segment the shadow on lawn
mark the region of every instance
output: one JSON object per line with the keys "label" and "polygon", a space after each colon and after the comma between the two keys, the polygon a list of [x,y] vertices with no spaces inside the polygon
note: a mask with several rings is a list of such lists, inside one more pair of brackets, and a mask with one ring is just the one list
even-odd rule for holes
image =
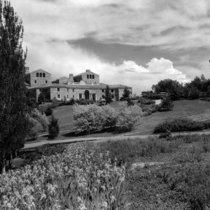
{"label": "shadow on lawn", "polygon": [[86,136],[94,134],[103,134],[102,136],[105,134],[116,135],[120,133],[116,131],[113,130],[115,129],[102,129],[104,130],[100,130],[88,133],[89,132],[81,132],[79,133],[71,132],[63,134],[62,136],[67,137],[77,137]]}

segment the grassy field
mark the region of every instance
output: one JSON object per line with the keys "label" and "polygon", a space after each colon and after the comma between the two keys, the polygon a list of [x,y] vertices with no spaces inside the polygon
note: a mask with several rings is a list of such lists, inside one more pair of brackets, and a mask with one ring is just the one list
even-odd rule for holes
{"label": "grassy field", "polygon": [[[145,135],[152,134],[155,126],[162,122],[166,120],[170,120],[179,117],[186,117],[190,118],[194,120],[202,120],[209,119],[210,115],[210,102],[197,100],[181,100],[174,102],[174,107],[173,111],[163,112],[156,112],[149,116],[143,117],[142,120],[131,133],[136,134]],[[68,138],[75,137],[72,132],[74,127],[73,112],[73,106],[61,106],[54,109],[54,116],[59,119],[60,133],[57,139],[64,139]],[[82,137],[90,137],[105,136],[112,136],[118,134],[109,133],[101,133],[86,135]],[[110,105],[117,110],[121,106],[127,102],[114,102]],[[48,137],[43,137],[39,139],[45,139]],[[38,127],[39,131],[42,127]]]}
{"label": "grassy field", "polygon": [[195,120],[202,120],[209,119],[210,117],[210,103],[206,101],[196,100],[182,100],[178,101],[174,101],[174,107],[172,111],[164,112],[157,112],[149,116],[143,118],[141,124],[135,128],[136,133],[145,135],[148,134],[152,134],[155,127],[160,123],[164,122],[165,120],[169,120],[180,117],[186,117]]}

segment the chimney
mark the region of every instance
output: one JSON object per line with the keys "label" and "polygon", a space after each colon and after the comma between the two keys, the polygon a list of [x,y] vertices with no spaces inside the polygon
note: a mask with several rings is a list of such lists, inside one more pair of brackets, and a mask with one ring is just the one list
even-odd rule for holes
{"label": "chimney", "polygon": [[90,72],[89,68],[88,70],[87,68],[86,72]]}
{"label": "chimney", "polygon": [[25,74],[29,74],[29,67],[25,67]]}
{"label": "chimney", "polygon": [[74,82],[73,75],[74,74],[69,74],[69,78],[70,82]]}

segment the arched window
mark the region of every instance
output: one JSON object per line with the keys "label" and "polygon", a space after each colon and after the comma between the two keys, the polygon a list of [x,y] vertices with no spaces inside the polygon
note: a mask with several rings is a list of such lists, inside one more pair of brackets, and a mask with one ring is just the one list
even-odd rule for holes
{"label": "arched window", "polygon": [[36,73],[36,77],[39,77],[39,73]]}
{"label": "arched window", "polygon": [[40,77],[42,77],[42,73],[40,73]]}
{"label": "arched window", "polygon": [[43,77],[45,77],[45,73],[43,73]]}
{"label": "arched window", "polygon": [[89,75],[87,75],[87,79],[89,79]]}
{"label": "arched window", "polygon": [[92,75],[92,79],[94,79],[94,75]]}

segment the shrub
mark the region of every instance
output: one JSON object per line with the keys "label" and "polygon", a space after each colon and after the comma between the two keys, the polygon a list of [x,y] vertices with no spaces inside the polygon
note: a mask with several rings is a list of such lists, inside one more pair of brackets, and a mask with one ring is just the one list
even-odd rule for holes
{"label": "shrub", "polygon": [[103,106],[102,109],[102,114],[101,112],[103,123],[103,129],[114,129],[116,125],[117,119],[117,114],[114,108],[111,107],[107,105],[108,106]]}
{"label": "shrub", "polygon": [[49,105],[45,112],[46,116],[51,116],[53,112],[52,109],[51,107],[50,109]]}
{"label": "shrub", "polygon": [[79,105],[85,105],[94,104],[95,103],[94,100],[90,99],[77,99],[79,100],[75,100],[75,103]]}
{"label": "shrub", "polygon": [[170,97],[163,97],[162,100],[161,105],[160,103],[159,111],[171,111],[172,110],[174,105],[172,99],[171,101]]}
{"label": "shrub", "polygon": [[171,121],[166,121],[157,125],[154,130],[154,133],[164,133],[168,131],[174,132],[187,131],[196,131],[205,129],[205,125],[206,125],[205,121],[200,122],[194,121],[190,119],[184,118],[178,118]]}
{"label": "shrub", "polygon": [[136,124],[140,119],[143,113],[142,114],[142,109],[137,105],[132,106],[123,108],[122,107],[118,114],[117,118],[116,127],[116,131],[120,132],[124,132],[131,131],[134,127]]}
{"label": "shrub", "polygon": [[101,130],[103,127],[103,121],[102,117],[103,117],[101,114],[103,110],[102,107],[100,107],[96,105],[89,105],[83,106],[85,105],[81,105],[79,106],[74,106],[74,122],[75,120],[74,131],[76,133],[81,133],[83,132],[90,133],[97,130]]}
{"label": "shrub", "polygon": [[42,93],[40,93],[38,97],[38,104],[43,104],[44,103],[46,99],[45,100],[45,95]]}
{"label": "shrub", "polygon": [[37,140],[38,137],[37,132],[36,132],[32,130],[30,130],[26,137],[26,141],[32,141]]}
{"label": "shrub", "polygon": [[52,116],[50,123],[48,127],[49,133],[49,139],[53,139],[57,137],[59,133],[59,128],[58,119],[54,118],[54,116]]}
{"label": "shrub", "polygon": [[140,98],[138,102],[138,103],[142,104],[147,105],[155,104],[155,101],[150,99],[144,98]]}
{"label": "shrub", "polygon": [[84,132],[89,133],[96,131],[99,131],[105,129],[112,129],[115,127],[116,123],[116,113],[114,109],[109,106],[106,106],[100,107],[94,104],[95,105],[88,105],[84,106],[82,105],[78,106],[74,106],[74,118],[75,124],[74,129],[75,133],[80,133]]}
{"label": "shrub", "polygon": [[47,128],[49,124],[49,121],[45,114],[42,114],[39,110],[35,108],[32,113],[33,114],[31,114],[33,118],[37,120],[42,126],[43,127],[43,131],[47,131]]}

